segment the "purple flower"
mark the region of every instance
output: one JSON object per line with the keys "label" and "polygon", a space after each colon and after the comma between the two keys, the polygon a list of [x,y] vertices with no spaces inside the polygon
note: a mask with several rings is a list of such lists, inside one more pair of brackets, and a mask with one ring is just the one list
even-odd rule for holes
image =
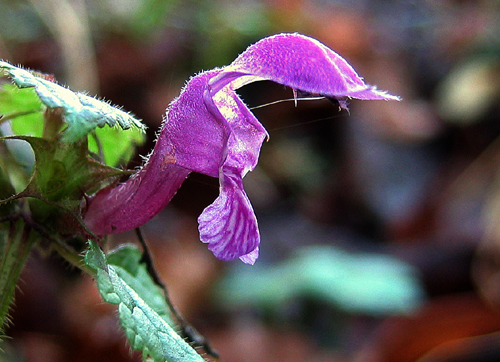
{"label": "purple flower", "polygon": [[87,227],[97,235],[111,234],[128,230],[141,226],[162,210],[169,202],[190,172],[196,172],[220,178],[220,196],[198,217],[200,238],[219,259],[226,260],[240,258],[243,262],[253,264],[258,256],[260,238],[256,218],[250,202],[243,188],[242,178],[256,166],[262,142],[268,137],[267,132],[238,96],[235,90],[248,83],[260,80],[271,80],[306,94],[318,94],[338,101],[346,109],[345,99],[350,98],[380,100],[395,100],[399,99],[364,83],[349,64],[337,54],[316,40],[299,34],[279,34],[261,40],[247,49],[230,66],[201,73],[190,79],[177,99],[170,104],[154,149],[145,165],[125,183],[104,189],[89,199],[84,218]]}

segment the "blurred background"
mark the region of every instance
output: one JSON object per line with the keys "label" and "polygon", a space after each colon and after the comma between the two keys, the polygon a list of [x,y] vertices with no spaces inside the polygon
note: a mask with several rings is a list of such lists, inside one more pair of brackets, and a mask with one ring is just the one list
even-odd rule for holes
{"label": "blurred background", "polygon": [[[316,38],[343,56],[368,83],[403,97],[403,102],[352,101],[349,114],[325,100],[288,102],[258,107],[277,100],[291,98],[292,90],[269,82],[253,83],[239,92],[269,132],[271,140],[263,145],[258,168],[244,179],[258,218],[262,236],[261,255],[255,266],[217,261],[198,238],[196,218],[218,195],[218,180],[192,173],[166,210],[142,228],[175,304],[220,354],[220,362],[306,362],[500,361],[500,186],[498,178],[500,167],[500,5],[499,1],[277,0],[0,0],[0,59],[51,74],[72,89],[96,94],[134,113],[148,125],[148,141],[126,167],[137,168],[151,148],[166,108],[192,74],[229,63],[247,46],[265,36],[281,32],[299,32]],[[103,304],[93,281],[54,256],[35,251],[22,275],[6,343],[0,361],[53,362],[141,361],[139,353],[131,352],[117,324],[115,306]],[[112,236],[109,246],[136,241],[133,232]]]}

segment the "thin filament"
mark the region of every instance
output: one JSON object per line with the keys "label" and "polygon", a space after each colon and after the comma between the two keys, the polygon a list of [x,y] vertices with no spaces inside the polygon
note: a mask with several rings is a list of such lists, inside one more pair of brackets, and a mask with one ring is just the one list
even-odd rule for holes
{"label": "thin filament", "polygon": [[283,99],[268,103],[252,107],[249,109],[252,110],[262,108],[268,106],[273,105],[284,102],[293,101],[295,102],[295,106],[297,106],[297,101],[300,100],[319,100],[326,99],[326,98],[322,96],[317,96],[319,97],[310,97],[298,98],[294,97],[294,98]]}

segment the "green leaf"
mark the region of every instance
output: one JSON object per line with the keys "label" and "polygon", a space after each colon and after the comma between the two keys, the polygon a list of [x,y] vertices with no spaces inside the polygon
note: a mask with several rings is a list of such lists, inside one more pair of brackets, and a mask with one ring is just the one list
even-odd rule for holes
{"label": "green leaf", "polygon": [[330,304],[348,312],[375,315],[410,313],[420,306],[425,294],[416,272],[410,265],[387,255],[366,253],[349,253],[330,246],[315,246],[299,249],[296,256],[280,264],[267,267],[247,268],[241,267],[220,282],[216,294],[220,303],[229,307],[241,305],[251,305],[274,309],[281,308],[283,304],[297,297],[308,297]]}
{"label": "green leaf", "polygon": [[165,301],[165,297],[161,288],[155,284],[152,278],[148,272],[146,264],[141,262],[142,254],[139,249],[132,245],[125,245],[106,255],[108,264],[113,266],[117,273],[144,301],[148,305],[172,327],[175,327],[169,310]]}
{"label": "green leaf", "polygon": [[0,121],[11,120],[12,128],[14,134],[41,137],[43,133],[43,111],[44,107],[33,88],[20,89],[12,84],[3,84],[0,88],[0,113],[3,117]]}
{"label": "green leaf", "polygon": [[126,164],[134,154],[135,146],[142,144],[145,140],[145,134],[142,130],[135,128],[131,129],[126,132],[123,132],[116,127],[108,128],[97,128],[93,134],[88,139],[88,145],[89,151],[98,154],[102,152],[104,159],[104,163],[114,167]]}
{"label": "green leaf", "polygon": [[110,105],[109,103],[99,100],[79,92],[74,92],[53,82],[28,71],[14,66],[4,61],[0,61],[0,69],[3,69],[11,78],[15,85],[21,88],[25,88],[34,87],[35,91],[42,103],[50,109],[62,108],[62,116],[67,125],[62,138],[63,142],[74,142],[82,138],[97,127],[114,126],[117,124],[124,130],[134,127],[144,130],[144,125],[138,120],[130,114]]}
{"label": "green leaf", "polygon": [[[102,297],[106,302],[118,305],[120,323],[124,329],[130,344],[135,350],[142,350],[144,358],[150,356],[154,362],[204,362],[203,358],[177,334],[170,324],[154,309],[158,307],[160,312],[165,310],[166,305],[159,308],[156,302],[151,301],[156,298],[157,291],[150,285],[151,280],[139,271],[142,267],[134,265],[138,254],[127,247],[126,251],[120,250],[109,258],[115,265],[110,263],[95,241],[90,241],[90,247],[85,257],[86,264],[96,271],[96,281]],[[138,287],[141,283],[145,283],[142,287]],[[148,289],[145,294],[143,288]]]}

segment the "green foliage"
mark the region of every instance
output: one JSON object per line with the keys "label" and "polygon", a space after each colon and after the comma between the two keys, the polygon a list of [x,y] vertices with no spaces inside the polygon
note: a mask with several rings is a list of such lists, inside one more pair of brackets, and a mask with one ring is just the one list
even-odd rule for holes
{"label": "green foliage", "polygon": [[171,324],[165,300],[159,288],[155,286],[144,265],[139,263],[139,253],[137,249],[127,246],[106,257],[95,241],[90,241],[90,248],[85,257],[86,264],[96,271],[96,281],[102,297],[106,302],[118,305],[119,316],[120,322],[132,347],[137,350],[142,350],[144,359],[149,356],[156,362],[188,362],[204,361],[200,355],[176,333]]}
{"label": "green foliage", "polygon": [[[76,93],[51,81],[45,76],[27,71],[0,61],[0,76],[8,75],[14,83],[0,84],[0,121],[2,125],[0,141],[0,279],[0,309],[0,328],[5,325],[18,278],[32,245],[43,237],[65,258],[76,265],[81,264],[81,251],[86,230],[81,220],[81,209],[85,204],[85,196],[128,172],[112,167],[128,160],[133,155],[134,146],[144,141],[144,126],[129,114],[82,93]],[[156,361],[200,361],[204,360],[173,330],[173,322],[161,288],[155,285],[141,259],[140,251],[131,247],[125,247],[111,254],[108,262],[98,247],[94,245],[87,254],[88,265],[96,270],[98,284],[105,300],[119,305],[121,320],[133,348],[140,349]],[[33,153],[35,159],[26,160],[26,151]],[[95,159],[104,160],[106,165]]]}
{"label": "green foliage", "polygon": [[124,132],[117,127],[107,128],[98,128],[88,137],[88,147],[89,151],[100,156],[107,165],[115,167],[127,163],[134,154],[135,146],[142,144],[145,139],[143,130],[138,128],[132,128]]}
{"label": "green foliage", "polygon": [[162,318],[172,327],[176,327],[175,326],[166,303],[162,288],[155,284],[147,269],[146,264],[142,262],[142,253],[138,248],[132,245],[123,245],[107,255],[108,264],[113,266],[119,277],[123,279],[125,283],[129,285],[144,301],[148,305]]}
{"label": "green foliage", "polygon": [[[51,129],[52,133],[56,134],[61,131],[62,123],[60,124],[50,117],[55,115],[45,114],[44,120],[44,113],[45,107],[34,88],[19,88],[15,85],[6,83],[0,87],[0,114],[2,115],[1,122],[10,121],[13,135],[25,136],[44,137],[50,136],[48,130]],[[131,127],[125,132],[117,126],[112,127],[98,127],[91,133],[88,139],[88,150],[104,161],[105,164],[115,167],[121,164],[125,164],[133,155],[135,146],[142,144],[145,140],[144,127]],[[100,101],[96,101],[108,106],[108,104]],[[100,105],[96,112],[100,112]]]}
{"label": "green foliage", "polygon": [[317,246],[300,249],[297,253],[296,257],[274,266],[249,269],[242,267],[222,281],[217,290],[218,301],[227,306],[254,305],[275,310],[295,297],[307,297],[328,303],[348,312],[376,315],[388,314],[409,313],[419,306],[424,297],[423,289],[415,272],[410,266],[394,258],[380,254],[351,254],[329,246]]}
{"label": "green foliage", "polygon": [[50,109],[60,108],[62,111],[62,116],[68,127],[63,131],[62,140],[65,142],[74,142],[79,140],[98,127],[113,126],[117,124],[124,130],[136,127],[142,130],[144,129],[142,123],[131,115],[103,101],[94,98],[82,93],[74,92],[51,81],[43,77],[12,65],[6,62],[0,61],[0,69],[4,70],[16,85],[20,88],[26,88],[33,87],[41,102]]}
{"label": "green foliage", "polygon": [[36,162],[30,181],[24,190],[19,193],[0,201],[0,205],[8,203],[16,199],[30,197],[30,207],[33,219],[44,226],[44,228],[56,232],[76,232],[80,227],[75,217],[78,213],[82,198],[87,191],[109,177],[122,175],[123,171],[106,166],[87,157],[87,149],[86,142],[82,141],[68,144],[36,137],[20,136],[12,136],[4,139],[11,139],[23,140],[29,143],[33,150]]}
{"label": "green foliage", "polygon": [[44,124],[43,117],[43,113],[44,107],[33,88],[18,89],[15,85],[6,83],[0,86],[0,112],[3,116],[2,121],[11,120],[12,128],[14,134],[42,137]]}
{"label": "green foliage", "polygon": [[[124,175],[122,171],[101,164],[87,157],[89,151],[109,165],[116,166],[129,160],[134,151],[134,146],[144,141],[144,128],[140,122],[128,114],[101,101],[80,93],[75,93],[47,79],[42,75],[30,72],[0,61],[0,69],[13,79],[14,84],[3,84],[0,89],[0,122],[10,121],[12,136],[1,139],[26,141],[31,147],[35,156],[35,163],[33,170],[18,149],[8,148],[10,152],[3,152],[2,166],[6,175],[2,179],[4,194],[0,203],[3,210],[13,200],[28,197],[33,218],[52,231],[69,231],[79,227],[74,216],[79,214],[79,209],[84,193],[94,190],[104,180],[110,177]],[[88,133],[94,131],[88,141],[84,138]],[[123,133],[117,126],[129,130]],[[23,190],[16,194],[13,189]],[[65,130],[63,120],[67,125]]]}
{"label": "green foliage", "polygon": [[139,2],[140,4],[136,12],[133,13],[130,22],[132,33],[136,38],[141,38],[154,32],[154,30],[162,29],[169,18],[170,13],[180,1],[176,0],[144,0]]}

